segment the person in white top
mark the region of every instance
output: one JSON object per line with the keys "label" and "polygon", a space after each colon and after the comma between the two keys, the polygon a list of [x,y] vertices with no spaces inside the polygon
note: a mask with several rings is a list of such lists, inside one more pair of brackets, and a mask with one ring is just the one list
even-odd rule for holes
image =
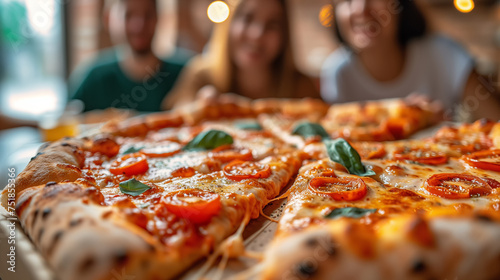
{"label": "person in white top", "polygon": [[493,87],[489,86],[486,79],[478,75],[474,69],[474,61],[467,51],[454,41],[443,36],[428,34],[425,18],[412,0],[338,0],[335,6],[335,32],[342,46],[332,53],[324,62],[321,73],[321,96],[326,101],[332,103],[407,97],[413,94],[421,94],[440,103],[449,117],[470,120],[485,117],[495,120],[500,119],[500,103]]}

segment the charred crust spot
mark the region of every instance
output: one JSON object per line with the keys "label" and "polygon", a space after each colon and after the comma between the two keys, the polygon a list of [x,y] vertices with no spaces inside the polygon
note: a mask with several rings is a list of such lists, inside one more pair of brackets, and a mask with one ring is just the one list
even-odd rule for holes
{"label": "charred crust spot", "polygon": [[89,256],[84,259],[83,260],[80,265],[79,268],[79,272],[82,273],[89,270],[91,268],[95,265],[95,259],[93,257]]}
{"label": "charred crust spot", "polygon": [[77,218],[79,219],[74,219],[70,221],[69,225],[70,227],[74,227],[82,223],[83,221],[83,219],[81,218]]}
{"label": "charred crust spot", "polygon": [[58,184],[56,183],[58,182],[51,181],[49,182],[47,182],[45,186],[48,187],[54,185]]}
{"label": "charred crust spot", "polygon": [[35,210],[34,214],[34,218],[37,219],[39,214],[39,209],[38,209],[36,210]]}
{"label": "charred crust spot", "polygon": [[334,256],[336,253],[336,247],[333,241],[330,236],[326,236],[328,237],[319,237],[321,238],[312,237],[308,238],[305,242],[305,245],[310,248],[315,248],[319,246],[328,256]]}
{"label": "charred crust spot", "polygon": [[31,196],[26,197],[22,197],[19,199],[18,200],[16,205],[15,206],[15,210],[18,216],[21,216],[23,211],[25,210],[25,209],[30,203],[33,197]]}
{"label": "charred crust spot", "polygon": [[153,244],[147,243],[148,250],[151,252],[155,252],[156,250],[155,246],[151,245]]}
{"label": "charred crust spot", "polygon": [[54,246],[59,240],[62,236],[63,235],[63,231],[61,230],[60,230],[56,232],[53,237],[53,242],[52,246]]}
{"label": "charred crust spot", "polygon": [[482,214],[476,214],[475,217],[478,220],[484,222],[493,222],[492,218],[486,215]]}
{"label": "charred crust spot", "polygon": [[43,151],[45,149],[49,146],[50,146],[51,142],[47,142],[43,144],[39,147],[38,151]]}
{"label": "charred crust spot", "polygon": [[30,162],[34,160],[39,156],[45,154],[42,152],[38,152],[35,156],[30,159]]}
{"label": "charred crust spot", "polygon": [[413,273],[420,273],[424,271],[425,271],[426,267],[425,263],[420,259],[419,259],[413,262],[411,270]]}
{"label": "charred crust spot", "polygon": [[64,142],[60,144],[62,145],[61,146],[65,147],[69,147],[67,146],[72,147],[72,145],[68,143]]}
{"label": "charred crust spot", "polygon": [[123,265],[128,261],[129,257],[129,256],[126,250],[125,249],[121,249],[117,251],[116,250],[115,257],[115,261],[117,265]]}
{"label": "charred crust spot", "polygon": [[303,277],[310,277],[314,275],[317,271],[317,266],[313,263],[309,261],[303,261],[298,264],[297,265],[295,269],[298,274]]}
{"label": "charred crust spot", "polygon": [[53,235],[52,242],[47,252],[48,255],[51,255],[55,247],[59,241],[63,234],[63,232],[64,231],[60,230]]}
{"label": "charred crust spot", "polygon": [[42,236],[43,237],[44,232],[44,228],[41,228],[39,231],[37,239],[38,239],[38,243],[42,242],[41,241]]}
{"label": "charred crust spot", "polygon": [[45,219],[46,219],[49,214],[50,216],[50,214],[52,210],[49,208],[45,208],[42,212],[42,218]]}
{"label": "charred crust spot", "polygon": [[308,247],[316,247],[318,244],[318,240],[316,238],[312,237],[310,238],[309,238],[305,241],[305,245]]}
{"label": "charred crust spot", "polygon": [[143,261],[142,259],[141,266],[145,269],[146,269],[150,266],[150,262],[146,259],[144,259]]}
{"label": "charred crust spot", "polygon": [[334,241],[330,241],[330,242],[326,244],[328,246],[325,246],[325,250],[329,256],[335,256],[337,252],[337,249],[334,243],[332,242]]}
{"label": "charred crust spot", "polygon": [[35,225],[37,218],[38,214],[38,210],[34,212],[36,213],[35,214],[32,219],[31,227],[34,228],[35,226]]}

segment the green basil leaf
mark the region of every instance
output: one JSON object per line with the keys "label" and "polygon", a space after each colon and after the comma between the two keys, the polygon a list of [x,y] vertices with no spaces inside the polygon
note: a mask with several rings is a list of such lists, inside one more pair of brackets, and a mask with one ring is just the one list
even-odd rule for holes
{"label": "green basil leaf", "polygon": [[332,219],[338,218],[341,217],[360,218],[368,214],[374,213],[378,210],[376,209],[365,209],[354,207],[348,207],[344,208],[339,208],[335,209],[331,212],[325,216],[325,218]]}
{"label": "green basil leaf", "polygon": [[231,144],[233,143],[233,139],[230,135],[225,132],[218,130],[209,130],[199,134],[186,145],[182,150],[208,150],[216,148],[223,145]]}
{"label": "green basil leaf", "polygon": [[299,135],[305,137],[303,138],[307,138],[315,136],[320,136],[322,139],[329,138],[329,134],[326,131],[320,124],[316,123],[306,122],[302,122],[297,125],[292,131],[293,136],[294,135]]}
{"label": "green basil leaf", "polygon": [[138,152],[144,148],[145,147],[136,147],[132,146],[130,147],[121,154],[127,154],[134,153]]}
{"label": "green basil leaf", "polygon": [[264,129],[262,127],[258,122],[254,121],[239,121],[241,122],[236,122],[234,125],[236,128],[244,130],[251,130],[260,131]]}
{"label": "green basil leaf", "polygon": [[357,151],[345,140],[340,138],[334,140],[326,139],[324,141],[329,157],[331,160],[340,164],[347,168],[350,173],[360,176],[370,176],[375,175],[375,171],[368,169],[362,164],[361,159]]}
{"label": "green basil leaf", "polygon": [[120,183],[119,184],[119,188],[122,193],[127,194],[134,196],[137,196],[152,188],[147,185],[142,183],[134,178],[131,179]]}

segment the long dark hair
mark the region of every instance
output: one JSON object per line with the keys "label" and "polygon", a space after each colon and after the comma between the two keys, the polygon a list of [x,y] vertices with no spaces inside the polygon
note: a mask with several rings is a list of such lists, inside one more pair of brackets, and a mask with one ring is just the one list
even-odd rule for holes
{"label": "long dark hair", "polygon": [[[397,38],[399,43],[402,47],[406,47],[406,46],[411,40],[422,37],[427,33],[428,28],[426,19],[421,10],[417,6],[413,0],[398,0],[399,4],[398,17],[398,25]],[[343,37],[338,27],[337,21],[335,16],[334,30],[339,42],[349,47],[349,45]]]}

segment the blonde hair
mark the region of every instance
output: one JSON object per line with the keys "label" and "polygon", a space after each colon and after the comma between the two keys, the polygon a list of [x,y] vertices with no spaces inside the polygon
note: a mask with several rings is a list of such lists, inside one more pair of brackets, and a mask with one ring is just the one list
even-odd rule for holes
{"label": "blonde hair", "polygon": [[[225,22],[216,24],[213,31],[211,38],[208,44],[207,62],[209,69],[209,74],[213,84],[220,92],[235,92],[235,75],[236,67],[231,58],[229,39],[230,27],[235,15],[238,13],[245,0],[227,1],[231,11],[230,17]],[[285,41],[282,53],[277,59],[276,63],[277,71],[274,73],[279,73],[275,80],[275,95],[269,97],[293,97],[295,76],[296,76],[297,70],[294,62],[290,36],[288,12],[285,0],[278,0],[284,9],[285,23],[285,33],[283,37]]]}

